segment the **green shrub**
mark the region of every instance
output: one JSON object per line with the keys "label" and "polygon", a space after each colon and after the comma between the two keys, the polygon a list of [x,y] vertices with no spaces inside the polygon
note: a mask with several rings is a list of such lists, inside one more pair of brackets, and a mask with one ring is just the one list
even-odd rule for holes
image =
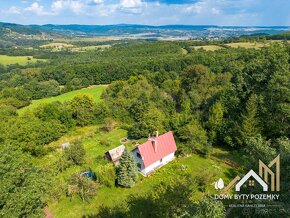
{"label": "green shrub", "polygon": [[116,172],[114,166],[111,164],[106,164],[106,165],[99,167],[96,172],[98,181],[103,185],[109,187],[113,187],[115,185],[116,177]]}

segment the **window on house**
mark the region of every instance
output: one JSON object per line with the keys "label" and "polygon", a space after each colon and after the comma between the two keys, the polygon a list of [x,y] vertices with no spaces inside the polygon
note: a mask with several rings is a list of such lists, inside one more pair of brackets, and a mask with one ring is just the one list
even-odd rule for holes
{"label": "window on house", "polygon": [[137,152],[137,157],[141,159],[142,159],[142,158],[139,152]]}

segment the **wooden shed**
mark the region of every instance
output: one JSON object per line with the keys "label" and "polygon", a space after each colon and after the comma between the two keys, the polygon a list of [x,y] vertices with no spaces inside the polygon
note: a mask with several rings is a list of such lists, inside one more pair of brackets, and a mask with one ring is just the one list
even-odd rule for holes
{"label": "wooden shed", "polygon": [[105,154],[105,158],[110,161],[112,161],[115,165],[119,164],[119,161],[125,149],[125,146],[123,145],[121,145],[113,149],[106,152]]}

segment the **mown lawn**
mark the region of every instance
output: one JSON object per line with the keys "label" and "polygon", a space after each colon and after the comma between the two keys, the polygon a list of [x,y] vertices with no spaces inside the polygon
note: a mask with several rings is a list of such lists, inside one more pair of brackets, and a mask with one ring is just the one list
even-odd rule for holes
{"label": "mown lawn", "polygon": [[14,56],[0,55],[0,64],[4,65],[5,66],[13,64],[18,64],[23,66],[28,64],[30,63],[34,63],[39,60],[41,61],[45,61],[43,60],[38,59],[31,57],[33,56]]}
{"label": "mown lawn", "polygon": [[[70,217],[71,218],[81,218],[83,215],[96,214],[100,206],[106,206],[113,207],[126,201],[126,198],[130,195],[144,195],[150,191],[156,185],[162,182],[167,183],[174,179],[178,176],[187,173],[194,177],[213,172],[215,176],[207,185],[206,191],[210,192],[214,192],[213,182],[221,177],[226,182],[232,179],[232,168],[224,163],[223,159],[216,158],[220,156],[224,157],[229,155],[228,152],[217,147],[214,151],[216,155],[211,158],[202,157],[196,154],[192,154],[190,157],[177,158],[172,162],[163,167],[148,177],[139,176],[139,179],[135,186],[131,188],[126,188],[114,187],[110,188],[102,186],[98,189],[97,194],[90,202],[82,202],[78,196],[71,198],[64,196],[57,202],[51,202],[49,205],[49,209],[56,218]],[[92,126],[78,129],[65,136],[58,141],[53,143],[53,147],[57,146],[66,141],[74,140],[77,138],[82,140],[86,151],[86,164],[81,167],[73,167],[62,173],[63,181],[72,173],[88,167],[89,166],[93,171],[104,164],[104,161],[100,161],[105,152],[121,144],[120,139],[127,136],[127,131],[122,129],[116,129],[108,133],[100,130],[100,126]],[[55,156],[51,153],[48,157],[44,158],[42,164],[49,163]],[[134,147],[131,140],[126,145],[130,150]],[[202,192],[198,191],[194,198],[198,199],[202,196]],[[103,145],[101,141],[107,142],[107,145]],[[143,139],[139,141],[141,143],[147,139]]]}
{"label": "mown lawn", "polygon": [[23,114],[26,111],[37,107],[42,104],[45,104],[50,103],[55,101],[64,102],[68,101],[74,98],[75,96],[84,94],[91,95],[96,103],[100,101],[102,99],[100,99],[102,92],[106,89],[107,85],[100,85],[96,86],[93,86],[79,90],[72,91],[58,96],[47,98],[36,100],[32,101],[32,102],[29,106],[22,108],[19,110],[18,111],[19,114]]}

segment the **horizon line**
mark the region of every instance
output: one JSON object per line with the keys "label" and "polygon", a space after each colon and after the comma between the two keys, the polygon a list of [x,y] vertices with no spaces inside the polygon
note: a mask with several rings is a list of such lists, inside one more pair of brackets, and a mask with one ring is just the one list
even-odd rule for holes
{"label": "horizon line", "polygon": [[83,26],[123,26],[127,25],[142,26],[158,27],[173,26],[204,26],[223,27],[277,27],[285,27],[290,28],[290,24],[289,26],[285,25],[225,25],[205,24],[171,24],[157,25],[143,24],[129,23],[125,23],[105,24],[80,24],[76,23],[62,24],[51,23],[39,24],[32,24],[34,23],[29,24],[25,24],[1,21],[0,20],[0,24],[10,24],[26,26],[43,26],[47,25],[62,26],[74,25]]}

